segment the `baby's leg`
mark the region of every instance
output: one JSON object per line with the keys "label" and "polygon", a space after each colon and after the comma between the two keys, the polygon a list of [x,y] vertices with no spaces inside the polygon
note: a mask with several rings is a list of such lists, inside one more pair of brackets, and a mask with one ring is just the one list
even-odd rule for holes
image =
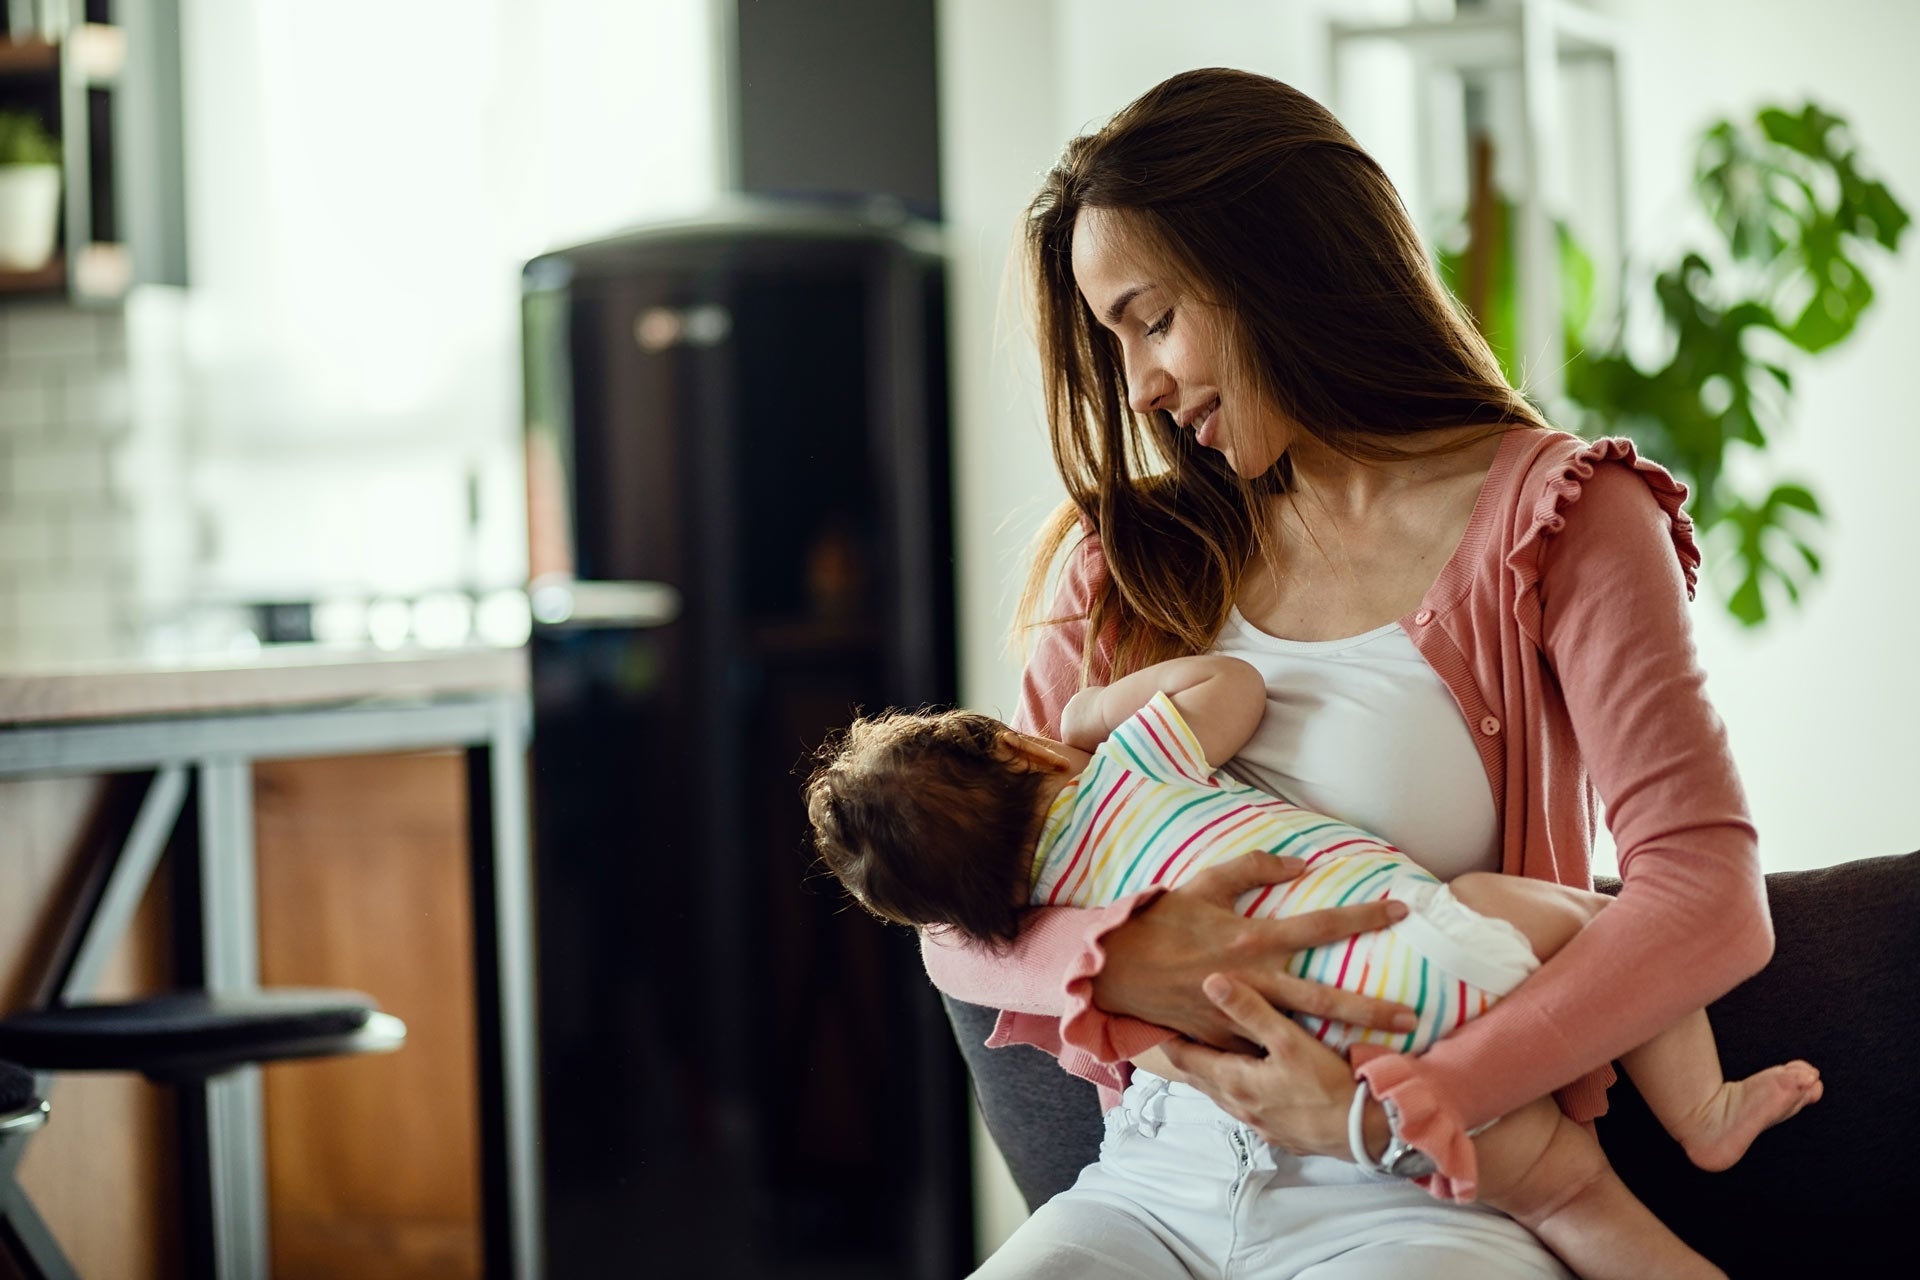
{"label": "baby's leg", "polygon": [[1738,1162],[1758,1134],[1821,1098],[1824,1089],[1818,1070],[1800,1059],[1770,1068],[1741,1081],[1725,1082],[1709,1020],[1703,1009],[1687,1015],[1642,1046],[1622,1056],[1621,1063],[1664,1128],[1683,1145],[1691,1161],[1702,1169],[1720,1171]]}
{"label": "baby's leg", "polygon": [[1455,898],[1476,912],[1511,923],[1527,937],[1536,956],[1543,961],[1555,954],[1613,900],[1605,895],[1528,877],[1473,871],[1455,878],[1448,885]]}
{"label": "baby's leg", "polygon": [[1584,1280],[1639,1280],[1647,1275],[1685,1280],[1725,1280],[1724,1273],[1674,1235],[1617,1177],[1591,1133],[1565,1117],[1551,1099],[1540,1099],[1512,1113],[1474,1140],[1480,1172],[1479,1198],[1527,1227]]}
{"label": "baby's leg", "polygon": [[[1621,1060],[1657,1119],[1684,1147],[1697,1167],[1718,1171],[1737,1163],[1757,1135],[1821,1098],[1822,1088],[1818,1071],[1805,1061],[1792,1061],[1734,1083],[1725,1081],[1706,1012],[1696,1010]],[[1488,873],[1468,873],[1450,883],[1454,896],[1477,912],[1511,922],[1527,936],[1537,956],[1544,961],[1571,940],[1611,899],[1603,895],[1534,879]]]}

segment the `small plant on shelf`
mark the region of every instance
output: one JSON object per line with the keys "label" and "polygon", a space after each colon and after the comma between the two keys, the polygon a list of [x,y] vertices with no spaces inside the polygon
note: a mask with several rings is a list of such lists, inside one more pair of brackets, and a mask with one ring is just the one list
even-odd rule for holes
{"label": "small plant on shelf", "polygon": [[29,165],[60,165],[60,148],[35,114],[19,111],[0,111],[0,166]]}
{"label": "small plant on shelf", "polygon": [[53,255],[57,238],[61,148],[36,115],[19,111],[0,111],[0,271],[36,271],[47,265]]}

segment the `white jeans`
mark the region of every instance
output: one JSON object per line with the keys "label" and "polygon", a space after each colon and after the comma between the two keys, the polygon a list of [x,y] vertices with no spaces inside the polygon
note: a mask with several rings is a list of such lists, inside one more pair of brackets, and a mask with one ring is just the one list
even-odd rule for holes
{"label": "white jeans", "polygon": [[1141,1280],[1201,1277],[1240,1280],[1573,1280],[1570,1272],[1524,1228],[1492,1209],[1441,1203],[1410,1182],[1373,1176],[1342,1160],[1295,1156],[1274,1149],[1196,1090],[1138,1071],[1120,1106],[1108,1112],[1100,1158],[1084,1170],[1075,1185],[1039,1208],[974,1275],[988,1280],[1126,1277]]}

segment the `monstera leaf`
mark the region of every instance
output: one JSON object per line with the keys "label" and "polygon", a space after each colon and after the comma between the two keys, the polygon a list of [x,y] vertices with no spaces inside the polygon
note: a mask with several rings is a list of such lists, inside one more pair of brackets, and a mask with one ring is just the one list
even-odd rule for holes
{"label": "monstera leaf", "polygon": [[[1654,300],[1666,335],[1665,362],[1647,368],[1626,354],[1619,316],[1607,338],[1584,339],[1593,294],[1591,261],[1562,227],[1559,260],[1569,356],[1565,386],[1573,425],[1585,435],[1617,434],[1632,438],[1689,484],[1691,510],[1729,613],[1748,627],[1765,622],[1772,601],[1796,604],[1823,564],[1815,542],[1824,513],[1816,495],[1804,484],[1775,480],[1763,495],[1729,479],[1729,455],[1744,449],[1762,454],[1788,422],[1794,385],[1789,359],[1826,352],[1850,336],[1875,297],[1868,269],[1870,257],[1897,250],[1910,216],[1884,184],[1865,176],[1845,121],[1810,102],[1793,111],[1768,106],[1749,122],[1717,121],[1699,140],[1694,187],[1722,242],[1709,250],[1690,250],[1674,265],[1652,273]],[[1494,247],[1494,283],[1508,294],[1487,299],[1480,322],[1513,379],[1515,288],[1510,243]],[[1440,253],[1441,272],[1458,294],[1467,253]],[[1512,227],[1509,208],[1487,225]]]}
{"label": "monstera leaf", "polygon": [[1770,107],[1758,113],[1756,128],[1740,129],[1723,120],[1701,140],[1695,187],[1734,259],[1759,268],[1766,293],[1778,300],[1791,300],[1791,318],[1780,330],[1793,344],[1810,353],[1823,351],[1849,335],[1875,294],[1855,248],[1869,244],[1894,251],[1910,217],[1886,187],[1862,174],[1844,120],[1808,103],[1797,114]]}

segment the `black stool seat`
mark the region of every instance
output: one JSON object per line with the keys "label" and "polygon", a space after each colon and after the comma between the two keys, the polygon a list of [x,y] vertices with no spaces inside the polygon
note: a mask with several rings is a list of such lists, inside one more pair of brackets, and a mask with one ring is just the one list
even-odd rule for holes
{"label": "black stool seat", "polygon": [[405,1041],[405,1024],[379,1010],[373,998],[350,990],[276,988],[244,993],[172,992],[125,1002],[78,1003],[32,1009],[0,1021],[0,1053],[36,1070],[102,1070],[139,1072],[158,1079],[206,1076],[260,1061],[393,1050]]}
{"label": "black stool seat", "polygon": [[29,1105],[35,1098],[35,1081],[32,1073],[9,1061],[0,1060],[0,1114],[11,1113]]}

